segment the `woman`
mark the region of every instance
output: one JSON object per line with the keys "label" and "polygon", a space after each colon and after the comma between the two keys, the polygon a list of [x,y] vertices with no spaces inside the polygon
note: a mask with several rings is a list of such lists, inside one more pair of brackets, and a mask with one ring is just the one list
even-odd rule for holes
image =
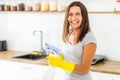
{"label": "woman", "polygon": [[[90,29],[89,21],[88,18],[88,14],[87,10],[84,5],[80,2],[79,1],[75,1],[71,3],[67,8],[65,16],[63,31],[63,36],[62,34],[64,44],[62,53],[64,54],[60,54],[60,58],[53,56],[48,56],[49,61],[49,65],[61,68],[62,69],[65,71],[65,80],[92,80],[91,76],[89,71],[90,71],[91,62],[92,62],[96,49],[96,40]],[[64,55],[64,59],[63,60],[63,55]]]}

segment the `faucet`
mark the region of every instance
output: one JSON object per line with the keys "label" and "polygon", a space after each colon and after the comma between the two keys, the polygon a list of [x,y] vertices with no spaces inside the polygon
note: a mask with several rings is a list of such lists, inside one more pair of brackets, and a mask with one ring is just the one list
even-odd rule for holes
{"label": "faucet", "polygon": [[43,56],[45,51],[43,47],[43,32],[40,30],[35,30],[34,32],[33,30],[33,34],[34,36],[36,32],[39,32],[40,34],[40,40],[41,38],[40,43],[40,51]]}

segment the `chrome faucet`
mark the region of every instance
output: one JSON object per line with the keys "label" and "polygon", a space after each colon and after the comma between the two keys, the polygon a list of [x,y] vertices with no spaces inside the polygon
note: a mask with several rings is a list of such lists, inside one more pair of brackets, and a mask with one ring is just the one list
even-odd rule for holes
{"label": "chrome faucet", "polygon": [[43,56],[45,51],[43,47],[43,32],[40,30],[35,30],[34,32],[33,30],[33,34],[34,36],[36,32],[39,32],[40,34],[40,40],[41,38],[40,43],[40,54],[41,52]]}

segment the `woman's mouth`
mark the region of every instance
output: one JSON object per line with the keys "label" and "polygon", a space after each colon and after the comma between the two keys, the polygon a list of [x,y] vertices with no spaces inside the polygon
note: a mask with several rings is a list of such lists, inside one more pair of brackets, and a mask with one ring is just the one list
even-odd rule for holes
{"label": "woman's mouth", "polygon": [[74,25],[79,23],[79,21],[71,21],[71,24],[75,24]]}

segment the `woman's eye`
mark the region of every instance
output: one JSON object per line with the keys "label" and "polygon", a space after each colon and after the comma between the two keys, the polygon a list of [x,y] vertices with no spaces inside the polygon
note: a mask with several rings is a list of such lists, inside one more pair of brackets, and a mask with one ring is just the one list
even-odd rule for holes
{"label": "woman's eye", "polygon": [[72,16],[72,14],[69,14],[69,16]]}
{"label": "woman's eye", "polygon": [[82,15],[79,13],[75,14],[78,15]]}

